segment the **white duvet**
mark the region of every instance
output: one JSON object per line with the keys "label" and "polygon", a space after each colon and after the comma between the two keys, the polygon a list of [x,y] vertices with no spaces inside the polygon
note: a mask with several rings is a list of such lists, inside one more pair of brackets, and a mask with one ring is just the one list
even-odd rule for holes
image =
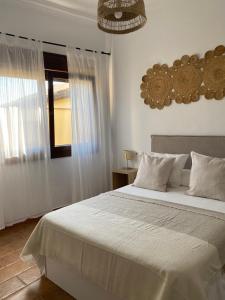
{"label": "white duvet", "polygon": [[[151,215],[150,206],[158,211],[157,201],[165,201],[163,215],[169,209],[180,204],[205,210],[225,213],[225,203],[214,200],[192,197],[184,195],[184,188],[173,189],[166,193],[151,191],[130,186],[117,190],[122,195],[110,194],[104,194],[89,200],[70,206],[49,214],[41,220],[24,249],[22,254],[26,258],[33,255],[38,261],[40,266],[44,267],[44,257],[48,256],[58,261],[67,263],[79,270],[81,274],[122,300],[197,300],[201,299],[220,300],[225,299],[225,290],[222,276],[208,284],[211,275],[219,273],[221,266],[219,257],[215,246],[197,237],[174,231],[161,226],[156,226],[146,221]],[[188,270],[188,281],[184,280],[171,269],[176,265]],[[171,279],[174,287],[170,289]],[[193,257],[188,257],[189,253],[193,253]],[[190,270],[188,263],[193,265]],[[202,263],[206,258],[207,264]],[[170,253],[166,250],[169,246]],[[160,278],[155,272],[159,272]],[[200,269],[195,269],[199,265]]]}

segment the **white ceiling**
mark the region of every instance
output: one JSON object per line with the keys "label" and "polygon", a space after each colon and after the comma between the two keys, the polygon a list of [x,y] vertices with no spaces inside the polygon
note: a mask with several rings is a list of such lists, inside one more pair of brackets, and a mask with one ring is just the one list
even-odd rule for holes
{"label": "white ceiling", "polygon": [[[96,21],[97,13],[98,0],[16,0],[18,1],[22,1],[33,5],[38,6],[57,11],[73,15],[76,15],[87,18],[93,21]],[[150,4],[150,0],[145,0],[146,14],[148,14],[148,12]]]}
{"label": "white ceiling", "polygon": [[98,0],[21,0],[23,1],[31,4],[36,5],[63,12],[75,15],[78,15],[87,18],[96,20],[97,10],[97,8]]}

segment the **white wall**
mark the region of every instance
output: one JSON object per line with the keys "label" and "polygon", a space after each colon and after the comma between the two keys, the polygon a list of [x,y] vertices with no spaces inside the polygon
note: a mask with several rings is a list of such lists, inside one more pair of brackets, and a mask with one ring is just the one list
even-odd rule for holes
{"label": "white wall", "polygon": [[[98,30],[95,21],[60,12],[55,10],[51,10],[18,0],[0,0],[0,32],[5,32],[43,40],[71,45],[79,47],[100,50],[107,50],[105,47],[105,34]],[[71,158],[62,158],[60,159],[55,159],[51,161],[51,186],[53,194],[54,207],[58,207],[70,203],[72,191],[71,170]],[[66,50],[63,48],[45,46],[45,50],[63,54]],[[10,202],[14,196],[18,198],[17,194],[10,193]],[[19,178],[14,182],[15,185],[19,185]],[[14,221],[11,217],[7,222],[11,223]]]}
{"label": "white wall", "polygon": [[146,106],[140,96],[140,89],[141,79],[147,69],[157,63],[166,63],[170,65],[177,59],[186,54],[203,54],[208,50],[225,43],[225,0],[219,0],[156,0],[146,1],[148,23],[143,29],[125,36],[117,36],[113,39],[115,99],[113,113],[113,134],[114,140],[115,166],[122,166],[122,149],[131,149],[139,151],[150,150],[150,134],[186,134],[199,135],[203,134],[225,135],[225,101],[208,100],[202,99],[197,103],[187,105],[174,103],[169,107],[162,110],[153,110]]}

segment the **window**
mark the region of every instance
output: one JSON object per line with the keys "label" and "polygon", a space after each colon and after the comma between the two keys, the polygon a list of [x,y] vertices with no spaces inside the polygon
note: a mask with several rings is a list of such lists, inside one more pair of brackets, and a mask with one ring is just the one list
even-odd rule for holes
{"label": "window", "polygon": [[[63,55],[48,53],[44,53],[44,57],[46,80],[46,86],[48,97],[49,120],[50,134],[51,158],[55,158],[71,156],[72,131],[71,114],[71,101],[69,93],[68,71],[67,66],[67,58]],[[80,135],[75,142],[78,151],[85,154],[87,152],[94,152],[98,151],[98,136],[97,115],[95,111],[97,109],[96,100],[95,81],[94,76],[83,76],[82,74],[78,74],[80,88],[84,90],[83,92],[86,96],[87,101],[83,104],[82,99],[77,99],[76,106],[77,111],[76,126],[82,131],[82,124],[83,120],[86,120],[85,134]],[[78,117],[82,115],[82,119]]]}
{"label": "window", "polygon": [[[1,90],[0,97],[0,135],[4,145],[2,150],[4,154],[5,160],[11,162],[25,160],[33,160],[44,155],[45,151],[44,147],[46,140],[46,130],[42,129],[41,136],[38,132],[41,121],[44,116],[42,112],[44,102],[39,103],[40,97],[45,100],[45,94],[38,80],[38,73],[37,78],[29,73],[29,69],[25,72],[20,71],[18,76],[18,70],[3,72],[0,77],[0,86]],[[71,112],[71,102],[69,89],[67,59],[65,55],[56,54],[44,52],[44,62],[46,82],[46,90],[48,98],[47,108],[48,110],[50,134],[51,158],[55,158],[71,156],[72,131]],[[75,126],[82,134],[77,136],[74,149],[84,154],[98,151],[99,140],[98,142],[99,131],[96,99],[95,80],[93,75],[76,74],[78,85],[82,92],[83,97],[77,97],[76,106]],[[85,130],[83,130],[83,122],[85,122]]]}
{"label": "window", "polygon": [[44,57],[46,80],[46,86],[48,98],[49,119],[50,135],[51,158],[56,158],[68,156],[71,156],[71,143],[72,139],[71,118],[71,101],[69,95],[69,85],[68,78],[67,63],[66,56],[62,55],[55,54],[49,53],[44,53]]}

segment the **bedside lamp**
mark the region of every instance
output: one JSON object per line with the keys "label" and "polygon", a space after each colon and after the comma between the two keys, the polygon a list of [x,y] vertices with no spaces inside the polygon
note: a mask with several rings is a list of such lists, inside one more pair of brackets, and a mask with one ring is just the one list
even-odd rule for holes
{"label": "bedside lamp", "polygon": [[137,152],[130,150],[123,150],[123,156],[126,161],[127,165],[125,169],[130,169],[128,165],[128,162],[134,160],[135,160],[136,156],[137,156]]}

